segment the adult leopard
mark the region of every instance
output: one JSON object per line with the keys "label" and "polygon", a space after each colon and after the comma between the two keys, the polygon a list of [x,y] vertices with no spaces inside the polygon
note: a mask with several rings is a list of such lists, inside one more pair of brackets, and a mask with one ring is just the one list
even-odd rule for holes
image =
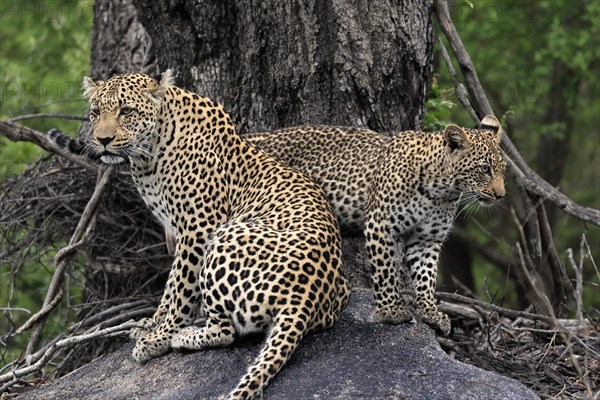
{"label": "adult leopard", "polygon": [[373,271],[373,285],[375,294],[376,318],[383,322],[394,323],[406,322],[412,318],[412,312],[400,301],[398,268],[394,267],[394,258],[403,256],[414,287],[418,317],[445,335],[450,333],[450,322],[447,315],[439,311],[434,301],[434,294],[439,253],[453,222],[460,201],[474,201],[487,207],[505,196],[504,178],[505,166],[499,146],[502,130],[497,119],[487,115],[481,122],[480,129],[468,129],[449,124],[443,131],[430,133],[410,131],[384,135],[365,129],[325,126],[300,126],[269,132],[249,134],[242,136],[250,143],[264,150],[290,166],[304,172],[323,188],[343,229],[364,231],[367,252]]}
{"label": "adult leopard", "polygon": [[[306,333],[333,326],[349,299],[349,285],[342,271],[340,239],[336,219],[321,189],[307,178],[244,141],[237,135],[230,119],[221,106],[208,99],[174,86],[168,70],[160,81],[141,74],[118,75],[105,82],[84,78],[84,88],[89,101],[90,119],[93,125],[93,143],[73,140],[58,130],[49,131],[49,136],[57,146],[108,164],[128,162],[134,181],[145,202],[162,223],[176,234],[176,255],[160,305],[153,318],[144,321],[145,328],[131,333],[138,339],[132,354],[141,363],[165,353],[171,348],[199,349],[230,345],[236,336],[259,331],[268,332],[266,344],[229,399],[256,398],[285,363]],[[201,328],[190,326],[200,304],[208,321]]]}

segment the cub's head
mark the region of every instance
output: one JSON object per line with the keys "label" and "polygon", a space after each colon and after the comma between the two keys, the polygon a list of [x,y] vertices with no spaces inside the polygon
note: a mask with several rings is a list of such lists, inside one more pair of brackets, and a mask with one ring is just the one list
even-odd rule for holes
{"label": "cub's head", "polygon": [[171,71],[167,69],[160,82],[146,75],[140,74],[125,74],[116,76],[106,81],[96,81],[84,76],[83,83],[84,92],[89,101],[89,113],[93,128],[93,144],[92,149],[99,155],[102,162],[109,164],[116,164],[132,158],[147,155],[149,139],[156,125],[156,121],[160,106],[168,88],[172,83]]}
{"label": "cub's head", "polygon": [[502,134],[502,129],[498,120],[493,116],[485,116],[478,129],[468,129],[459,127],[455,125],[449,125],[444,129],[443,134],[456,176],[456,183],[459,190],[464,193],[464,200],[469,201],[476,201],[483,206],[491,205],[504,197],[506,193],[504,183],[505,163],[502,157],[499,145]]}

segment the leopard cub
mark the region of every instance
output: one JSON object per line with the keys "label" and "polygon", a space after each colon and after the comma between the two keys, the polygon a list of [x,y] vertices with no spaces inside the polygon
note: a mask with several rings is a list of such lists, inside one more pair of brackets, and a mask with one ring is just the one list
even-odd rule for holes
{"label": "leopard cub", "polygon": [[395,258],[400,258],[411,275],[417,306],[417,317],[447,336],[451,330],[448,316],[438,310],[434,298],[439,253],[451,227],[460,202],[475,202],[485,206],[494,204],[505,196],[504,178],[505,166],[499,146],[502,130],[497,118],[486,115],[478,129],[468,129],[449,124],[443,131],[430,133],[415,131],[401,132],[385,135],[364,129],[327,126],[300,126],[269,132],[244,135],[246,140],[294,168],[305,173],[323,188],[343,229],[363,231],[366,239],[366,248],[373,272],[372,280],[375,294],[376,318],[384,322],[399,323],[410,320],[412,315],[407,306],[402,304],[399,289],[399,273],[394,264]]}

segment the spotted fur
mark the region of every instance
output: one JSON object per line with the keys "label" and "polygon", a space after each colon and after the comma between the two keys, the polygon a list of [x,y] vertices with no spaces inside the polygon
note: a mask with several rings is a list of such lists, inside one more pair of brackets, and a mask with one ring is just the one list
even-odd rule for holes
{"label": "spotted fur", "polygon": [[366,248],[373,272],[372,278],[375,295],[376,317],[383,322],[399,323],[411,320],[412,314],[407,306],[402,304],[399,292],[399,266],[394,266],[394,259],[401,259],[412,277],[417,307],[417,314],[422,320],[446,335],[451,331],[448,316],[439,312],[434,301],[434,293],[440,249],[452,225],[460,199],[490,205],[505,196],[504,180],[505,165],[498,145],[502,131],[496,118],[487,115],[482,122],[481,129],[465,129],[451,124],[442,132],[427,133],[411,131],[385,135],[364,129],[320,126],[305,126],[288,128],[272,132],[244,135],[246,140],[291,166],[305,173],[323,188],[343,229],[363,231],[366,239]]}
{"label": "spotted fur", "polygon": [[[238,335],[254,332],[268,332],[266,344],[235,390],[229,395],[229,399],[245,399],[259,396],[264,388],[285,363],[306,333],[333,326],[349,299],[349,285],[342,271],[339,231],[334,215],[321,189],[302,175],[240,139],[230,119],[221,106],[206,98],[173,86],[168,72],[160,82],[141,74],[119,75],[105,82],[85,78],[84,87],[89,100],[91,120],[93,124],[93,143],[85,145],[71,140],[59,131],[51,131],[48,136],[59,146],[109,164],[127,161],[131,167],[133,179],[145,202],[164,225],[176,234],[176,257],[159,307],[153,318],[144,321],[146,328],[131,332],[137,340],[132,356],[141,363],[161,355],[172,347],[178,349],[199,349],[230,345]],[[200,304],[208,321],[200,328],[191,326]]]}

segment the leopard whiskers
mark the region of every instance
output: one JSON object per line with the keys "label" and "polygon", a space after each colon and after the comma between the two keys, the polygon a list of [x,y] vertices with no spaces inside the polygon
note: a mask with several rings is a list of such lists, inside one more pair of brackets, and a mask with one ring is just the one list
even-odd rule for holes
{"label": "leopard whiskers", "polygon": [[475,193],[471,192],[466,192],[461,195],[459,199],[460,207],[459,211],[456,214],[455,219],[459,217],[464,211],[466,217],[464,218],[469,219],[478,208],[478,200],[479,196]]}
{"label": "leopard whiskers", "polygon": [[131,146],[127,148],[122,151],[131,159],[132,158],[142,158],[148,161],[154,161],[156,160],[156,156],[149,151],[151,150],[146,149],[142,146]]}
{"label": "leopard whiskers", "polygon": [[84,142],[82,146],[82,150],[81,152],[82,156],[86,157],[92,160],[97,160],[99,159],[99,155],[97,151],[94,147],[92,143],[88,142]]}

